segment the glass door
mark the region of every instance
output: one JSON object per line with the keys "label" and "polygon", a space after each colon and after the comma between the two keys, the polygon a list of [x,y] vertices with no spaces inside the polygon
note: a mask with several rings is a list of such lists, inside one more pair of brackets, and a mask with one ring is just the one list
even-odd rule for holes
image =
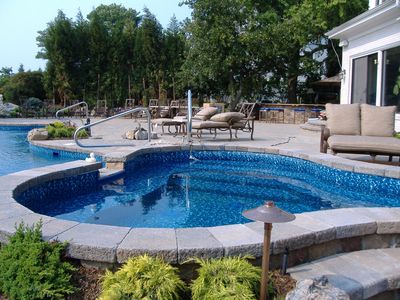
{"label": "glass door", "polygon": [[375,54],[370,55],[358,58],[353,60],[352,89],[352,93],[351,103],[364,103],[374,105],[376,105],[377,78],[378,56],[376,52]]}
{"label": "glass door", "polygon": [[384,67],[383,72],[383,77],[382,100],[382,105],[387,106],[396,105],[398,108],[398,112],[400,109],[400,47],[396,47],[384,51],[383,54]]}

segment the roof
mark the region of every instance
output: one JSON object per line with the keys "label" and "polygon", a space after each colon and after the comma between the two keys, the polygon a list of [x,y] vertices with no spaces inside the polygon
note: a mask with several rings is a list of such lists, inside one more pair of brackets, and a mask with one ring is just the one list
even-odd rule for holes
{"label": "roof", "polygon": [[339,86],[341,85],[341,81],[339,73],[338,75],[337,75],[327,78],[317,81],[310,83],[313,85],[328,86]]}
{"label": "roof", "polygon": [[379,26],[391,19],[396,20],[400,15],[400,0],[387,0],[379,5],[334,28],[326,33],[327,37],[331,39],[347,39],[358,34]]}

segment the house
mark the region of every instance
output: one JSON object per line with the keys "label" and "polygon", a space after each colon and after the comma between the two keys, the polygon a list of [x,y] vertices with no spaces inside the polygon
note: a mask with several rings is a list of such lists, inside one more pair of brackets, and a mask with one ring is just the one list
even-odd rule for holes
{"label": "house", "polygon": [[339,39],[343,52],[342,56],[341,89],[341,95],[340,99],[342,104],[354,103],[366,103],[379,106],[385,106],[396,105],[398,108],[396,118],[396,130],[400,132],[400,0],[369,0],[369,10],[326,33],[330,39]]}

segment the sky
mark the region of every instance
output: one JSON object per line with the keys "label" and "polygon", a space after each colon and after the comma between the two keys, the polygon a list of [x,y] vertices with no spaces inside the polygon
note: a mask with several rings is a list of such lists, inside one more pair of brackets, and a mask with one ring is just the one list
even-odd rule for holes
{"label": "sky", "polygon": [[39,50],[37,46],[36,38],[38,35],[38,31],[46,29],[48,23],[53,20],[57,15],[58,10],[62,10],[68,18],[75,19],[79,9],[80,9],[84,18],[96,7],[102,4],[119,4],[127,8],[132,8],[141,13],[145,6],[153,13],[165,29],[174,13],[179,22],[190,16],[191,10],[186,6],[179,6],[180,0],[127,0],[123,1],[89,0],[0,0],[0,68],[5,67],[11,67],[15,73],[22,63],[25,70],[36,70],[40,68],[45,69],[46,60],[34,58]]}

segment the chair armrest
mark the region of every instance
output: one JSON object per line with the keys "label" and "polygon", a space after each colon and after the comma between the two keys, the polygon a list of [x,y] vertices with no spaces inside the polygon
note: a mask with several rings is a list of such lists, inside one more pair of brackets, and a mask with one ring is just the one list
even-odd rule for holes
{"label": "chair armrest", "polygon": [[321,129],[320,147],[320,152],[323,153],[327,153],[328,147],[328,143],[327,141],[330,135],[330,130],[326,126],[322,126]]}

